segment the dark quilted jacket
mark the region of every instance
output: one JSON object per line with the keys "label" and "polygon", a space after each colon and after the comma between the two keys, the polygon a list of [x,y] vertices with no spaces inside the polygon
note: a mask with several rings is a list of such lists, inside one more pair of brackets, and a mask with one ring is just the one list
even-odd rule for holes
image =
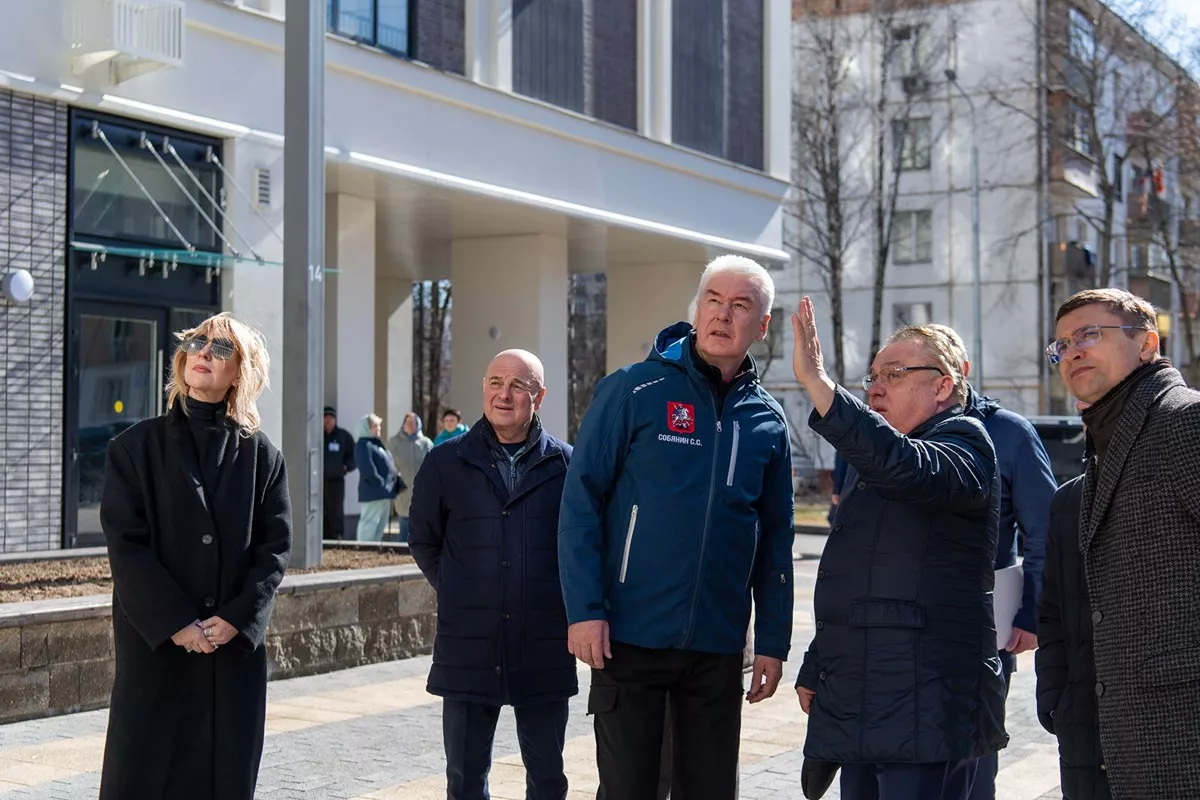
{"label": "dark quilted jacket", "polygon": [[1200,393],[1186,387],[1178,371],[1168,368],[1151,374],[1132,388],[1099,470],[1095,458],[1088,465],[1082,491],[1080,541],[1093,608],[1093,631],[1102,746],[1114,797],[1193,800],[1200,797],[1200,542]]}
{"label": "dark quilted jacket", "polygon": [[1004,681],[1001,677],[991,599],[999,509],[999,480],[994,449],[980,422],[952,409],[933,417],[906,437],[842,389],[829,412],[809,424],[844,456],[850,468],[835,521],[822,556],[815,592],[816,633],[797,682],[817,692],[808,724],[805,757],[837,763],[928,763],[977,757],[1004,747]]}
{"label": "dark quilted jacket", "polygon": [[437,593],[437,629],[428,688],[434,695],[495,705],[523,705],[565,698],[578,693],[575,660],[566,645],[567,624],[559,578],[557,540],[559,508],[572,447],[536,428],[518,465],[511,466],[485,419],[466,433],[432,449],[415,477],[410,515],[410,551]]}

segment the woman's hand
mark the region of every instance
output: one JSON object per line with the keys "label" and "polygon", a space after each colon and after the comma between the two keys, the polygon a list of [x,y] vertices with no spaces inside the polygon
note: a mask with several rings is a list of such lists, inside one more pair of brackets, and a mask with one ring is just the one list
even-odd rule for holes
{"label": "woman's hand", "polygon": [[825,372],[822,353],[811,299],[806,295],[801,301],[797,310],[792,316],[792,325],[794,337],[793,366],[795,377],[811,400],[818,414],[823,417],[832,405],[835,394],[835,385]]}
{"label": "woman's hand", "polygon": [[196,624],[201,629],[202,633],[214,647],[226,644],[231,641],[238,634],[238,630],[230,624],[219,617],[215,616]]}
{"label": "woman's hand", "polygon": [[216,649],[205,637],[200,627],[200,621],[196,620],[172,636],[172,642],[189,652],[213,653]]}
{"label": "woman's hand", "polygon": [[816,692],[801,686],[797,686],[796,689],[802,711],[806,714],[810,714],[812,702],[815,697]]}

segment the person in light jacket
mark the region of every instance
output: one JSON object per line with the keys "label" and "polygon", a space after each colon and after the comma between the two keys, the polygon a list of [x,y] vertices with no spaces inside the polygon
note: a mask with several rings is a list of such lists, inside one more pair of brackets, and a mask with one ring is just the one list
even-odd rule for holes
{"label": "person in light jacket", "polygon": [[267,385],[270,359],[262,335],[224,313],[176,335],[180,344],[172,359],[166,414],[137,423],[109,442],[100,515],[112,571],[115,669],[99,796],[103,800],[253,800],[264,740],[267,676],[265,637],[275,595],[291,554],[292,528],[286,472],[282,455],[261,430],[256,401]]}
{"label": "person in light jacket", "polygon": [[361,509],[357,531],[357,540],[377,542],[381,541],[389,519],[392,501],[399,492],[407,488],[397,471],[393,458],[381,440],[382,418],[370,413],[360,420],[357,431],[358,439],[355,446],[355,462],[360,473],[358,496]]}
{"label": "person in light jacket", "polygon": [[[419,415],[410,411],[405,416],[401,431],[390,438],[387,444],[388,450],[392,456],[399,474],[403,476],[415,476],[426,456],[435,445],[422,431],[422,422]],[[412,495],[411,491],[402,491],[395,497],[394,510],[399,519],[399,542],[407,542],[409,538],[409,513]]]}

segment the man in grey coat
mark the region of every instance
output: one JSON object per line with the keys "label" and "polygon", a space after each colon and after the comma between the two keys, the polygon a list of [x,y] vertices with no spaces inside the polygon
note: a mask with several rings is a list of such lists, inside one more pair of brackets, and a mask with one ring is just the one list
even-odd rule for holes
{"label": "man in grey coat", "polygon": [[1083,416],[1093,454],[1087,463],[1081,498],[1079,536],[1091,601],[1101,745],[1113,796],[1182,800],[1200,797],[1200,623],[1200,586],[1196,558],[1200,541],[1200,392],[1187,388],[1179,372],[1160,357],[1156,312],[1149,303],[1121,289],[1094,289],[1073,295],[1057,310],[1055,339],[1046,350],[1071,394],[1090,405]]}
{"label": "man in grey coat", "polygon": [[[401,430],[388,440],[387,448],[392,456],[399,474],[410,482],[414,479],[425,457],[434,446],[432,441],[423,434],[421,418],[416,413],[410,411],[405,416]],[[401,491],[393,501],[394,509],[400,521],[399,542],[407,542],[409,537],[409,512],[411,501],[411,491]]]}

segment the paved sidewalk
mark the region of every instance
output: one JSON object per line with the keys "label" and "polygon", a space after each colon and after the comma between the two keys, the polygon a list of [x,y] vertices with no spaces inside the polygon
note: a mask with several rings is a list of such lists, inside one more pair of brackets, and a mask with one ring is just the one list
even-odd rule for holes
{"label": "paved sidewalk", "polygon": [[[445,797],[439,701],[423,691],[430,659],[426,657],[271,683],[269,690],[267,736],[257,797],[319,800],[326,798],[441,800]],[[72,800],[97,797],[107,710],[0,726],[0,799]],[[797,608],[792,660],[785,668],[784,686],[772,700],[746,708],[743,718],[741,800],[802,798],[799,781],[805,725],[791,684],[812,632],[811,604],[817,561],[810,559],[796,562]],[[997,800],[1058,800],[1058,770],[1054,741],[1038,726],[1033,708],[1033,665],[1031,656],[1021,656],[1008,708],[1008,725],[1013,744],[1002,754]],[[585,694],[573,699],[566,753],[572,800],[594,799],[597,782],[590,720],[585,716]],[[524,779],[512,716],[504,713],[497,732],[491,790],[496,800],[524,798]],[[836,784],[825,797],[839,798]],[[586,685],[587,674],[580,670],[581,684]]]}

